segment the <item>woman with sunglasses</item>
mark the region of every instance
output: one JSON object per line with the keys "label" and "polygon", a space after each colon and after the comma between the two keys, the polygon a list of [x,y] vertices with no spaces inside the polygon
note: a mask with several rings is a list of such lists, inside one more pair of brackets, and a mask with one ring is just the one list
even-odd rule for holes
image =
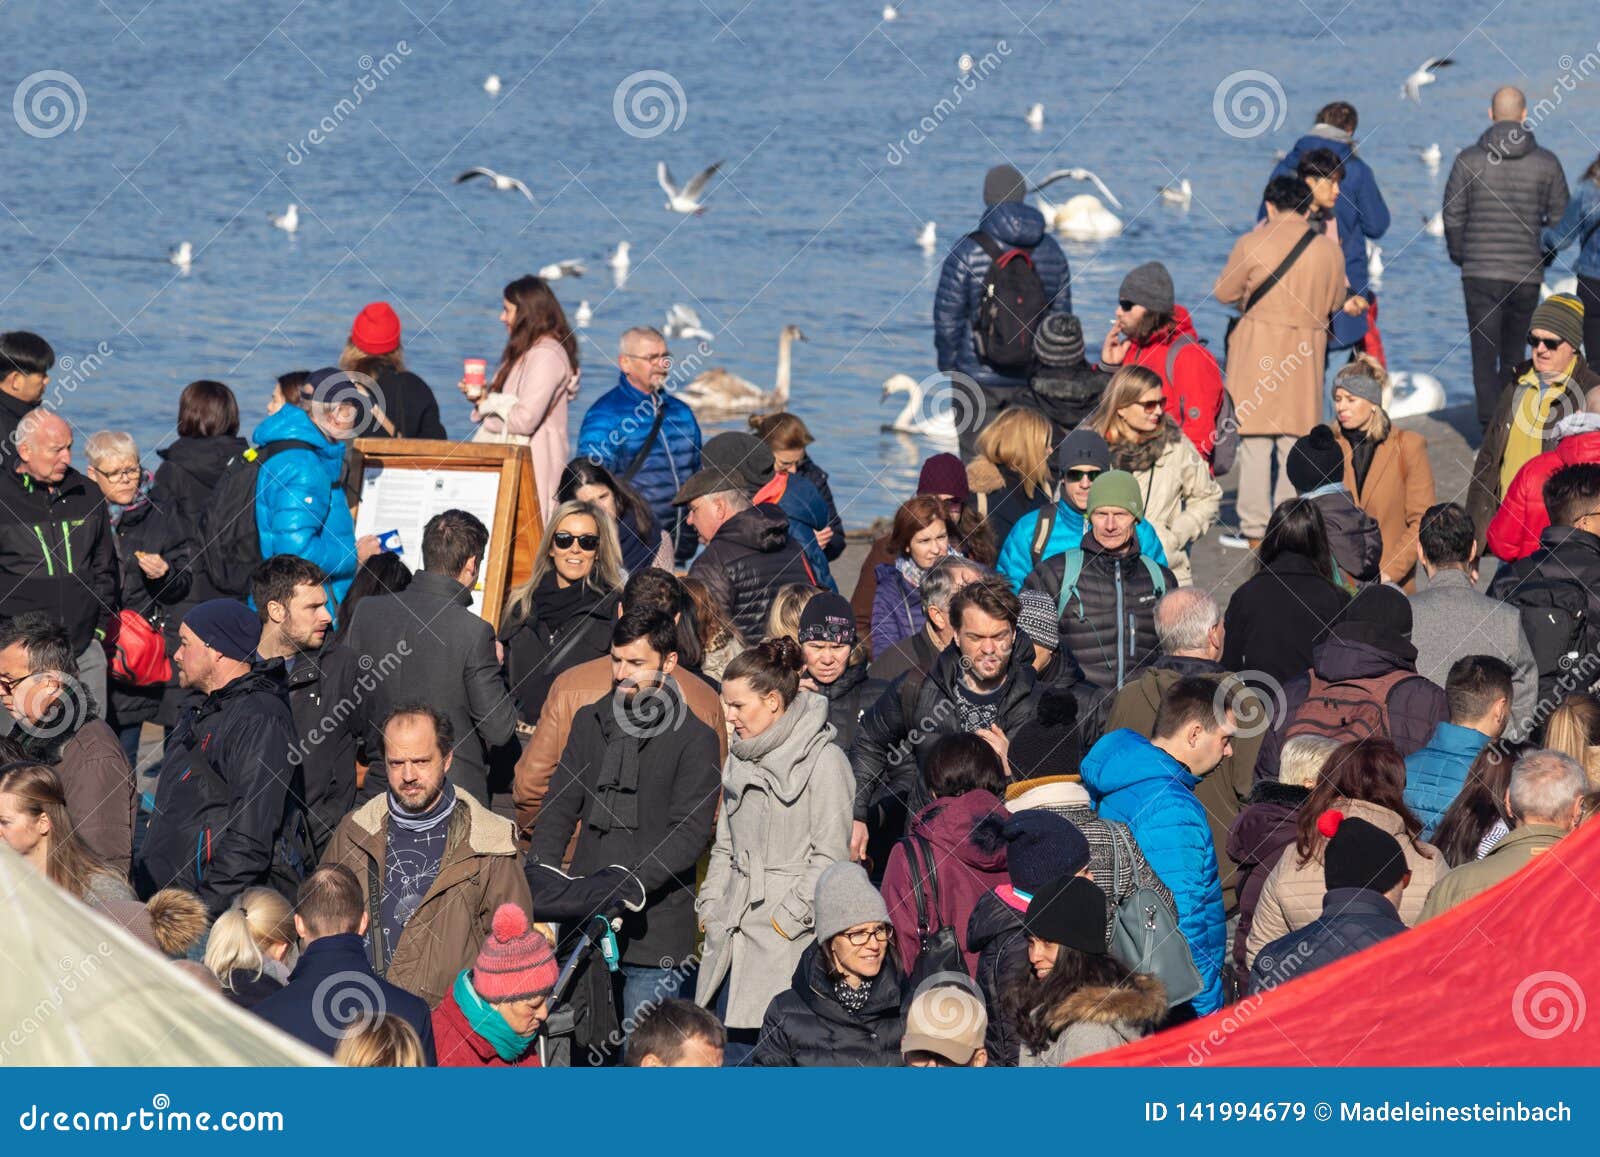
{"label": "woman with sunglasses", "polygon": [[619,482],[606,467],[580,456],[569,462],[563,470],[557,493],[559,502],[579,500],[591,503],[614,519],[621,549],[622,568],[625,576],[652,565],[671,572],[674,563],[673,548],[670,536],[660,528],[648,504],[630,487]]}
{"label": "woman with sunglasses", "polygon": [[1168,400],[1160,375],[1142,366],[1130,365],[1115,372],[1088,426],[1103,435],[1110,450],[1112,468],[1132,474],[1138,483],[1144,503],[1143,519],[1151,524],[1163,545],[1167,563],[1181,586],[1191,582],[1188,548],[1217,521],[1220,510],[1221,490],[1201,453],[1166,412]]}
{"label": "woman with sunglasses", "polygon": [[831,864],[848,858],[855,781],[822,696],[800,689],[802,646],[791,638],[779,637],[744,652],[727,667],[722,688],[723,703],[733,734],[723,772],[723,800],[706,876],[696,906],[706,936],[695,1000],[715,1010],[729,1030],[726,1064],[737,1065],[753,1050],[762,1018],[772,999],[787,988],[810,941],[816,879]]}
{"label": "woman with sunglasses", "polygon": [[[169,655],[177,648],[177,625],[181,620],[180,607],[191,592],[194,545],[188,526],[178,514],[176,504],[143,468],[133,436],[121,431],[100,431],[91,435],[86,444],[89,478],[98,485],[106,503],[121,576],[120,589],[124,620],[133,612],[164,637]],[[102,705],[107,722],[114,728],[132,767],[137,765],[141,727],[147,722],[156,722],[169,687],[177,687],[175,671],[166,682],[142,686],[108,675],[108,705]]]}
{"label": "woman with sunglasses", "polygon": [[911,995],[904,992],[887,906],[860,865],[843,860],[829,865],[817,880],[813,904],[815,940],[804,948],[789,988],[777,995],[766,1009],[751,1064],[770,1067],[895,1067],[901,1065],[902,1005]]}
{"label": "woman with sunglasses", "polygon": [[608,654],[622,583],[620,554],[614,522],[595,506],[581,501],[569,501],[559,506],[547,524],[529,580],[512,592],[499,632],[509,686],[525,723],[535,724],[554,679],[567,669]]}
{"label": "woman with sunglasses", "polygon": [[953,554],[944,504],[934,496],[925,495],[913,498],[902,504],[896,513],[889,540],[889,549],[893,561],[877,566],[871,629],[872,650],[874,654],[884,654],[897,643],[921,631],[926,623],[920,592],[920,584],[928,569],[941,559]]}
{"label": "woman with sunglasses", "polygon": [[1394,427],[1380,403],[1387,376],[1381,365],[1367,355],[1359,355],[1336,374],[1332,391],[1336,420],[1335,433],[1344,458],[1344,484],[1359,506],[1378,522],[1383,542],[1379,581],[1401,585],[1408,594],[1414,589],[1418,550],[1418,533],[1422,516],[1435,501],[1435,486],[1423,434]]}

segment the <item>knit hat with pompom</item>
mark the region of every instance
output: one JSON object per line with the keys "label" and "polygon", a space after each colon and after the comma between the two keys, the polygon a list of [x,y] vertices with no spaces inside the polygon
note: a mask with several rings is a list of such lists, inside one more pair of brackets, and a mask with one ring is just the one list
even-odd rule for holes
{"label": "knit hat with pompom", "polygon": [[491,933],[486,939],[474,963],[471,980],[473,990],[484,1000],[491,1003],[501,1003],[550,994],[560,971],[550,941],[540,932],[530,927],[528,914],[516,904],[503,904],[494,913]]}
{"label": "knit hat with pompom", "polygon": [[1041,777],[1078,774],[1081,751],[1077,700],[1070,689],[1051,685],[1040,697],[1033,712],[1010,736],[1007,757],[1014,780],[1023,780]]}
{"label": "knit hat with pompom", "polygon": [[1366,820],[1330,809],[1318,816],[1317,830],[1327,841],[1324,852],[1326,886],[1330,890],[1338,888],[1363,888],[1383,893],[1393,888],[1410,870],[1399,842],[1394,836]]}

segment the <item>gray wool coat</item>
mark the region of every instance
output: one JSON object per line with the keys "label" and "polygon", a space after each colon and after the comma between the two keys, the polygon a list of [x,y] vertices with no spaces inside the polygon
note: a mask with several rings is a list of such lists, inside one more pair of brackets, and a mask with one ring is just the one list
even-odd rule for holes
{"label": "gray wool coat", "polygon": [[1441,570],[1425,581],[1427,585],[1410,596],[1413,618],[1411,640],[1417,649],[1416,671],[1444,687],[1452,663],[1467,655],[1487,655],[1501,659],[1514,669],[1512,712],[1506,735],[1520,738],[1536,712],[1538,693],[1538,671],[1517,610],[1478,591],[1465,571]]}
{"label": "gray wool coat", "polygon": [[705,934],[695,1000],[710,1007],[725,979],[730,986],[725,1022],[729,1028],[759,1028],[772,998],[789,988],[801,955],[813,939],[813,898],[817,878],[830,863],[848,859],[855,781],[848,759],[835,742],[836,731],[828,722],[827,701],[813,692],[801,691],[783,715],[758,736],[732,741],[724,770],[722,802],[708,868],[696,906]]}

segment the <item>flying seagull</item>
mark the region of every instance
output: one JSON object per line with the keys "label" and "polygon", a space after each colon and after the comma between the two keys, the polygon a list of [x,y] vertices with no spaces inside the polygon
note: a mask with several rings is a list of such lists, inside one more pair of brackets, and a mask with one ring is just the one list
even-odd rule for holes
{"label": "flying seagull", "polygon": [[719,161],[706,168],[681,187],[677,186],[666,163],[659,161],[657,173],[659,184],[668,197],[665,207],[672,211],[685,214],[700,214],[706,210],[699,200],[710,180],[724,162]]}
{"label": "flying seagull", "polygon": [[544,266],[538,272],[539,277],[545,280],[556,280],[566,277],[582,277],[586,271],[586,266],[580,261],[576,259],[568,259]]}
{"label": "flying seagull", "polygon": [[1406,78],[1401,89],[1401,97],[1420,103],[1420,88],[1437,81],[1434,70],[1453,65],[1454,61],[1448,58],[1430,58],[1424,61],[1420,67]]}
{"label": "flying seagull", "polygon": [[1070,168],[1053,172],[1033,187],[1030,191],[1036,193],[1041,191],[1059,180],[1066,179],[1092,182],[1115,208],[1122,209],[1121,203],[1097,175],[1085,168]]}
{"label": "flying seagull", "polygon": [[481,177],[488,178],[497,191],[519,191],[532,203],[537,203],[530,190],[521,180],[498,173],[486,167],[478,166],[465,171],[454,178],[453,183],[460,184]]}
{"label": "flying seagull", "polygon": [[693,309],[681,303],[674,303],[669,309],[663,330],[668,337],[693,338],[708,342],[712,341],[713,335],[702,327],[701,320]]}

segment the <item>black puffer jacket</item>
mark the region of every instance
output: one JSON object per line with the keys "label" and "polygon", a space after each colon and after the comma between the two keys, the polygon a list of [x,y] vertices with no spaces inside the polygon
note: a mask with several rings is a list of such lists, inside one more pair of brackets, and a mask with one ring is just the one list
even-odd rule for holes
{"label": "black puffer jacket", "polygon": [[[125,510],[112,529],[113,543],[121,570],[121,605],[139,612],[162,629],[170,653],[176,650],[179,619],[177,609],[186,599],[192,587],[194,544],[169,495],[153,487],[145,501]],[[111,678],[108,683],[110,706],[108,721],[116,729],[156,719],[168,686],[140,687]],[[148,579],[138,564],[135,551],[158,555],[170,566],[166,575],[159,579]]]}
{"label": "black puffer jacket", "polygon": [[890,958],[874,981],[864,1009],[858,1015],[847,1012],[837,999],[815,942],[805,950],[795,971],[791,989],[776,996],[767,1009],[751,1063],[766,1067],[898,1067],[901,1063],[900,1043],[903,1034],[902,989],[898,969]]}
{"label": "black puffer jacket", "polygon": [[1565,657],[1552,665],[1547,658],[1534,657],[1548,668],[1539,670],[1541,699],[1550,698],[1552,702],[1573,690],[1585,690],[1595,682],[1592,660],[1600,646],[1600,537],[1572,526],[1550,526],[1541,531],[1538,551],[1496,571],[1487,591],[1489,597],[1512,605],[1533,600],[1535,588],[1550,584],[1573,587],[1575,598],[1582,595],[1588,609],[1578,651],[1589,658],[1588,664],[1578,664],[1573,670],[1563,666]]}
{"label": "black puffer jacket", "polygon": [[1392,903],[1383,894],[1364,888],[1331,889],[1324,895],[1323,914],[1319,919],[1261,948],[1250,973],[1249,990],[1251,995],[1270,990],[1293,979],[1368,948],[1408,930]]}
{"label": "black puffer jacket", "polygon": [[828,702],[828,721],[836,730],[835,743],[844,751],[849,751],[855,739],[862,716],[871,708],[889,685],[888,681],[872,677],[868,674],[868,664],[863,663],[848,666],[832,684],[818,685],[816,689]]}
{"label": "black puffer jacket", "polygon": [[[442,440],[447,438],[436,398],[431,389],[421,377],[412,372],[387,370],[379,375],[376,382],[385,412],[395,427],[394,437]],[[386,437],[386,432],[375,425],[370,434]]]}
{"label": "black puffer jacket", "polygon": [[992,1067],[1016,1067],[1020,1054],[1020,1042],[1015,1025],[1005,1014],[1005,994],[1028,974],[1027,938],[1023,930],[1022,916],[1003,902],[991,891],[980,898],[968,922],[967,945],[979,954],[975,976],[989,1013],[985,1039],[988,1064]]}
{"label": "black puffer jacket", "polygon": [[1541,229],[1558,224],[1565,210],[1570,192],[1560,163],[1554,153],[1537,145],[1533,132],[1512,121],[1492,123],[1475,144],[1458,153],[1451,170],[1443,197],[1443,221],[1450,260],[1461,268],[1462,277],[1517,283],[1542,280],[1544,264]]}
{"label": "black puffer jacket", "polygon": [[[896,817],[900,826],[930,800],[919,770],[939,738],[963,731],[956,695],[957,681],[962,678],[963,660],[957,644],[952,643],[939,657],[930,671],[911,670],[894,680],[864,715],[849,754],[857,785],[854,818],[880,828]],[[1030,659],[1032,646],[1013,649],[1011,664],[1001,690],[996,725],[1009,736],[1035,713],[1039,689]],[[898,839],[904,830],[895,830],[892,835]]]}
{"label": "black puffer jacket", "polygon": [[365,693],[375,686],[383,673],[359,662],[356,653],[344,645],[326,645],[319,651],[297,655],[285,683],[301,756],[292,781],[290,809],[305,814],[316,861],[326,849],[340,820],[354,807],[356,795],[355,768],[358,741],[361,737],[359,705]]}
{"label": "black puffer jacket", "polygon": [[[1060,618],[1060,641],[1076,658],[1087,681],[1099,689],[1120,689],[1132,675],[1160,652],[1154,625],[1154,605],[1164,593],[1177,589],[1177,582],[1169,568],[1157,565],[1165,586],[1159,591],[1149,568],[1140,555],[1137,536],[1133,536],[1120,554],[1108,553],[1091,534],[1086,536],[1081,547],[1083,559],[1075,596],[1069,598]],[[1023,588],[1042,591],[1059,605],[1067,553],[1045,560],[1024,579]]]}
{"label": "black puffer jacket", "polygon": [[574,666],[608,655],[613,626],[616,621],[620,592],[605,593],[591,588],[584,588],[594,596],[556,625],[538,616],[538,606],[530,607],[530,616],[508,615],[498,637],[504,647],[506,678],[523,722],[535,725],[555,677]]}
{"label": "black puffer jacket", "polygon": [[765,637],[765,622],[774,596],[783,585],[790,583],[814,584],[800,547],[790,540],[787,515],[775,504],[764,503],[736,513],[722,526],[690,568],[689,575],[703,582],[728,613],[738,631],[749,640]]}
{"label": "black puffer jacket", "polygon": [[177,513],[195,537],[200,516],[210,503],[211,496],[228,462],[247,448],[248,443],[238,436],[216,436],[201,438],[183,437],[156,452],[163,461],[156,471],[156,484],[175,501]]}

